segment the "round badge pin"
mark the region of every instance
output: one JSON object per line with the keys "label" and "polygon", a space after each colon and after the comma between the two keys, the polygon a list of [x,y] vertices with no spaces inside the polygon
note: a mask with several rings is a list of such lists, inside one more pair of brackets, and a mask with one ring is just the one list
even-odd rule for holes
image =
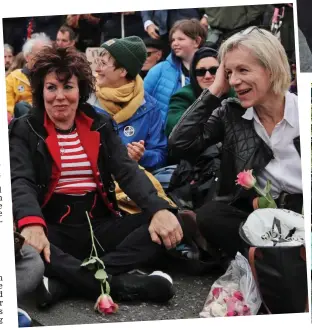
{"label": "round badge pin", "polygon": [[25,87],[23,85],[19,85],[17,88],[20,93],[24,92],[25,91]]}
{"label": "round badge pin", "polygon": [[135,132],[135,131],[134,127],[130,126],[126,126],[124,129],[124,135],[128,137],[133,136]]}

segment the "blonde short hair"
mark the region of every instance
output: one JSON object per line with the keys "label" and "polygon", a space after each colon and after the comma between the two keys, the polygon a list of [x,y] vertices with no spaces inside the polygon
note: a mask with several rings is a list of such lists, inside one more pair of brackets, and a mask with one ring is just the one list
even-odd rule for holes
{"label": "blonde short hair", "polygon": [[291,80],[290,65],[284,48],[278,39],[271,33],[266,30],[254,26],[233,35],[222,44],[219,51],[219,58],[221,62],[227,53],[242,46],[252,51],[255,57],[257,58],[261,65],[271,73],[271,88],[274,94],[278,95],[283,94],[290,88]]}

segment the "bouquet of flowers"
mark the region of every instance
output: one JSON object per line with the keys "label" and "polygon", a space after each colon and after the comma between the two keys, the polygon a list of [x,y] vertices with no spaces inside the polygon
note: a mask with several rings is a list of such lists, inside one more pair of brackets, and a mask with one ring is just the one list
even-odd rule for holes
{"label": "bouquet of flowers", "polygon": [[[88,270],[95,271],[95,277],[100,283],[101,290],[101,294],[98,298],[94,307],[95,311],[104,314],[111,314],[117,312],[118,308],[117,304],[113,302],[113,300],[110,295],[110,287],[107,281],[108,276],[105,270],[105,266],[102,260],[99,258],[95,244],[96,237],[95,237],[90,219],[87,211],[86,213],[90,229],[91,238],[92,244],[92,249],[89,258],[85,259],[81,265],[81,267],[86,267]],[[105,290],[103,289],[105,285]]]}

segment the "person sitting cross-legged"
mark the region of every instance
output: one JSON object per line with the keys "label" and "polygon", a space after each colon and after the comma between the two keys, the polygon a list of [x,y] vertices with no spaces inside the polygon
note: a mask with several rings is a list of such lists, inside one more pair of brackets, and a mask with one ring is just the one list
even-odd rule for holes
{"label": "person sitting cross-legged", "polygon": [[[69,293],[92,299],[97,299],[101,291],[99,283],[95,278],[93,272],[81,266],[82,260],[90,256],[91,246],[90,229],[86,212],[91,220],[100,258],[105,265],[113,299],[120,301],[130,300],[166,302],[172,298],[175,293],[170,275],[160,272],[153,272],[149,275],[127,274],[145,264],[152,265],[169,250],[179,244],[184,236],[183,223],[176,210],[165,200],[159,197],[151,182],[135,161],[129,157],[129,151],[115,131],[111,118],[97,113],[93,107],[86,102],[94,91],[94,78],[89,64],[85,56],[74,48],[66,48],[46,47],[37,54],[31,72],[30,79],[33,92],[33,106],[27,115],[12,120],[9,127],[9,134],[13,216],[22,235],[28,244],[35,248],[43,256],[45,265],[45,277],[37,291],[39,306],[49,306]],[[114,181],[118,183],[123,190],[141,209],[140,213],[133,215],[126,215],[119,210],[116,201]],[[116,75],[124,70],[118,69]]]}
{"label": "person sitting cross-legged", "polygon": [[[237,175],[244,170],[251,170],[259,185],[263,190],[268,180],[272,183],[271,195],[278,207],[301,213],[303,205],[298,106],[297,95],[289,92],[291,79],[289,62],[284,48],[276,36],[263,29],[253,26],[235,34],[222,44],[219,51],[220,63],[214,82],[202,92],[197,102],[193,103],[171,133],[168,146],[176,157],[185,156],[189,159],[194,159],[210,146],[221,141],[223,146],[221,157],[220,174],[216,198],[206,203],[196,211],[199,229],[208,242],[217,249],[221,249],[229,258],[234,258],[238,250],[243,253],[246,245],[239,235],[239,228],[256,208],[270,206],[264,196],[258,197],[254,189],[246,190],[236,184]],[[231,86],[239,99],[228,99],[222,102],[222,95],[228,92]]]}

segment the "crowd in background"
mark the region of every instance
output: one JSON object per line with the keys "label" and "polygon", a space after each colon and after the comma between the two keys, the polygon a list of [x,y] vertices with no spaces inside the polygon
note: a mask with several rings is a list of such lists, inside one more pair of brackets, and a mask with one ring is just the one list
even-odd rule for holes
{"label": "crowd in background", "polygon": [[[155,75],[159,72],[160,66],[146,77],[148,71],[159,62],[163,61],[163,68],[168,67],[169,72],[159,81],[159,85],[152,94],[161,104],[163,113],[168,113],[169,99],[180,87],[179,83],[168,92],[168,96],[159,94],[158,90],[163,88],[163,79],[171,79],[170,70],[177,72],[180,57],[176,53],[170,37],[170,30],[176,21],[183,19],[196,19],[203,29],[200,33],[201,42],[199,48],[204,45],[217,50],[224,39],[249,26],[257,26],[270,30],[279,37],[285,49],[292,67],[295,91],[295,57],[293,15],[292,6],[287,4],[279,4],[275,5],[241,6],[217,8],[203,8],[147,11],[136,12],[99,13],[71,15],[7,18],[3,19],[4,49],[5,70],[7,76],[14,70],[23,68],[34,50],[30,51],[30,47],[25,47],[25,43],[33,34],[44,33],[46,37],[61,47],[74,46],[84,53],[88,47],[99,47],[103,42],[113,38],[121,38],[129,36],[136,36],[143,38],[147,51],[148,56],[141,70],[140,74],[144,81],[144,89],[151,94],[151,87],[155,82]],[[185,72],[185,84],[190,83],[189,67],[194,52],[191,51],[186,62],[181,67]],[[17,97],[7,92],[9,116],[13,115],[13,109],[11,103],[15,105],[19,100],[9,101]],[[28,91],[25,85],[21,92]],[[187,34],[192,34],[189,27]],[[17,114],[21,113],[17,108]],[[7,86],[7,90],[11,88]]]}
{"label": "crowd in background", "polygon": [[[156,40],[160,39],[168,42],[168,36],[170,29],[176,20],[195,18],[199,20],[203,26],[208,27],[209,23],[209,33],[208,40],[214,43],[214,41],[221,33],[227,36],[241,29],[251,25],[258,25],[270,29],[275,8],[272,4],[262,6],[248,6],[253,9],[243,11],[236,7],[164,10],[134,12],[100,13],[73,15],[42,16],[32,17],[4,18],[3,23],[4,43],[12,46],[14,50],[14,55],[20,52],[24,43],[29,36],[33,33],[43,32],[49,36],[52,40],[56,40],[58,30],[63,25],[69,26],[75,31],[76,47],[84,52],[87,47],[97,47],[103,42],[112,38],[118,38],[135,35],[142,38],[149,37]],[[284,14],[283,24],[281,31],[283,43],[290,55],[294,48],[293,39],[293,29],[292,8],[287,5],[276,5],[283,8]],[[165,44],[167,53],[170,49],[168,44]],[[244,5],[239,8],[243,9]]]}
{"label": "crowd in background", "polygon": [[[89,208],[98,215],[127,217],[136,215],[138,229],[144,228],[144,233],[121,226],[117,231],[110,229],[109,235],[113,242],[102,258],[112,274],[126,272],[164,251],[155,248],[155,242],[190,259],[195,255],[212,256],[201,244],[203,239],[213,243],[218,254],[222,250],[227,254],[223,267],[227,268],[230,259],[243,248],[238,235],[239,224],[264,201],[253,195],[247,198],[235,185],[236,171],[243,171],[245,165],[256,167],[257,178],[263,185],[268,178],[273,182],[274,198],[278,204],[298,212],[302,211],[302,198],[297,95],[293,6],[286,4],[182,9],[12,18],[3,19],[4,47],[8,120],[10,124],[10,143],[13,215],[24,235],[35,245],[41,240],[40,250],[47,262],[48,239],[44,235],[42,227],[47,226],[52,244],[76,256],[62,235],[67,221],[84,221],[81,210],[70,207],[80,201],[83,208]],[[54,251],[54,264],[45,268],[58,267],[64,271],[61,276],[68,286],[84,281],[87,294],[96,296],[98,289],[91,280],[79,276],[77,260],[61,261],[62,251]],[[182,241],[182,236],[189,233],[189,228],[181,226],[184,218],[194,220],[193,213],[179,214],[175,219],[173,211],[156,218],[157,225],[146,231],[146,222],[152,214],[151,225],[158,211],[171,210],[176,208],[196,212],[201,229],[192,230],[197,240],[194,248],[193,239]],[[73,152],[63,143],[69,138],[80,148],[75,160],[67,161],[63,154]],[[73,173],[67,174],[52,165],[57,153],[62,155],[60,167],[74,167]],[[93,64],[86,61],[88,48],[101,48]],[[101,137],[107,137],[99,143],[89,122],[93,118]],[[164,301],[172,298],[171,281],[169,294],[166,286],[162,297],[154,296]],[[164,234],[159,223],[172,225],[172,235]],[[66,99],[71,107],[66,123],[61,117],[69,109],[67,104],[53,104]],[[127,190],[138,201],[142,214],[126,195]],[[217,193],[232,200],[228,203],[214,201]],[[53,235],[55,221],[60,223],[66,218],[65,224]],[[71,272],[76,266],[74,284],[66,269],[72,265]],[[72,240],[86,236],[85,230],[78,235],[71,230]],[[289,130],[283,145],[280,141],[281,130]],[[290,201],[279,204],[281,196],[285,191]],[[126,239],[121,242],[117,233],[122,228]],[[44,169],[36,157],[44,157],[44,163],[49,165]],[[119,141],[109,130],[110,124],[120,137]],[[48,134],[47,145],[42,145],[41,136]],[[104,230],[101,234],[105,245],[108,233]],[[87,157],[91,162],[81,163],[78,159]],[[293,159],[291,166],[286,166],[287,158]],[[30,187],[36,181],[36,195]],[[46,198],[47,207],[38,203]],[[279,157],[274,160],[271,147]],[[118,261],[127,258],[127,266]],[[136,162],[149,179],[139,171]],[[184,173],[192,173],[193,177],[186,177]],[[143,236],[145,244],[138,246]],[[227,226],[230,218],[234,227]],[[284,160],[286,148],[290,153]],[[33,227],[39,227],[40,233],[34,231]],[[277,140],[270,138],[274,131]],[[93,167],[97,160],[100,168]],[[107,124],[107,117],[114,120]],[[62,213],[66,205],[68,212]]]}

